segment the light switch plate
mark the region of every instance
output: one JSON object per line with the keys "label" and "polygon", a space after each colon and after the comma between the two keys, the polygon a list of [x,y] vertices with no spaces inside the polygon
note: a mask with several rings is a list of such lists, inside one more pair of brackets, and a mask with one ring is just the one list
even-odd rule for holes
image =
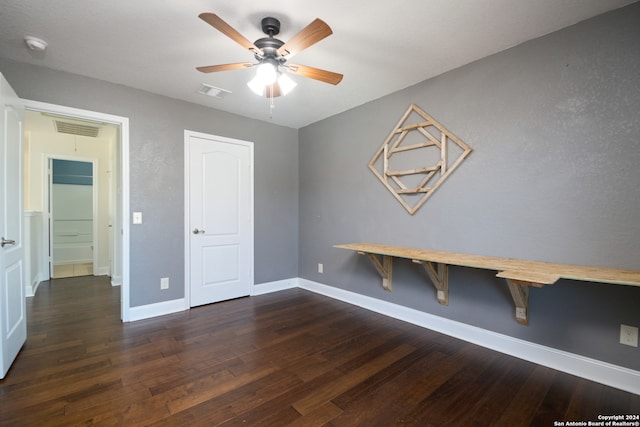
{"label": "light switch plate", "polygon": [[142,213],[140,212],[133,212],[133,224],[142,224]]}

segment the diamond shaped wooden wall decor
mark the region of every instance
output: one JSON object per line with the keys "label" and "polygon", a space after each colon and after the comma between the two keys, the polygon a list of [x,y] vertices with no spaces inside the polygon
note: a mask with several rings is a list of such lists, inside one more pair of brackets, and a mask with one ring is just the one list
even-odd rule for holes
{"label": "diamond shaped wooden wall decor", "polygon": [[405,113],[369,163],[369,168],[408,212],[412,215],[422,206],[433,193],[461,163],[471,153],[472,149],[416,105],[412,104]]}

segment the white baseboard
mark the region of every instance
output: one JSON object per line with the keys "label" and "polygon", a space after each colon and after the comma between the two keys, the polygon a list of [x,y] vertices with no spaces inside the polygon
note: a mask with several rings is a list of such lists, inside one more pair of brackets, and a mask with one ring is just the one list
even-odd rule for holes
{"label": "white baseboard", "polygon": [[298,287],[298,280],[299,279],[295,278],[277,281],[269,282],[254,285],[252,293],[253,296],[265,294],[293,288]]}
{"label": "white baseboard", "polygon": [[[140,320],[163,315],[175,313],[189,309],[184,298],[180,299],[141,306],[129,308],[129,321],[133,321]],[[265,283],[254,285],[252,295],[260,295],[297,287],[298,285],[298,278],[289,279]],[[118,286],[121,284],[112,279],[112,286]]]}
{"label": "white baseboard", "polygon": [[121,286],[122,284],[122,280],[121,276],[111,276],[111,285],[114,286]]}
{"label": "white baseboard", "polygon": [[[36,279],[38,282],[36,286],[36,288],[39,286],[40,282],[46,281],[50,280],[49,273],[48,269],[46,272],[44,272],[40,273],[39,277]],[[34,292],[35,294],[35,290],[34,288]]]}
{"label": "white baseboard", "polygon": [[25,296],[27,297],[31,297],[35,296],[36,293],[39,286],[41,282],[50,280],[49,279],[48,274],[42,273],[40,273],[36,275],[36,276],[33,280],[31,284],[31,285],[26,286],[25,292]]}
{"label": "white baseboard", "polygon": [[141,306],[133,307],[129,308],[129,321],[135,321],[174,313],[186,310],[188,309],[185,298],[179,299]]}
{"label": "white baseboard", "polygon": [[36,289],[38,284],[39,283],[37,279],[34,279],[31,283],[25,286],[25,297],[33,297],[35,294]]}
{"label": "white baseboard", "polygon": [[96,271],[94,271],[94,275],[96,276],[100,276],[109,275],[110,271],[110,270],[109,266],[104,266],[96,269]]}
{"label": "white baseboard", "polygon": [[41,282],[38,278],[35,278],[31,286],[32,291],[33,295],[32,295],[33,297],[36,293],[39,286]]}
{"label": "white baseboard", "polygon": [[26,286],[25,289],[25,297],[31,297],[35,296],[36,293],[38,288],[41,281],[40,277],[35,277],[37,278],[34,278],[31,284]]}
{"label": "white baseboard", "polygon": [[361,307],[366,309],[438,332],[484,347],[541,365],[626,391],[632,393],[640,395],[640,372],[597,360],[497,333],[395,304],[330,286],[304,279],[289,279],[296,283],[298,287]]}

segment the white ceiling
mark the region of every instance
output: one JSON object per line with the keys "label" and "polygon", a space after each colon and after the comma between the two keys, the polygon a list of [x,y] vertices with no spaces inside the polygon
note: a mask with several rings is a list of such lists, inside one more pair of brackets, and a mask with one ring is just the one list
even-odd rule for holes
{"label": "white ceiling", "polygon": [[[605,12],[635,2],[631,0],[406,0],[396,2],[373,0],[275,0],[259,2],[255,0],[100,0],[0,0],[0,56],[15,60],[92,77],[294,128],[301,127],[365,103],[478,59]],[[265,16],[277,17],[283,24],[278,38],[285,42],[317,17],[331,25],[334,34],[295,56],[294,62],[345,74],[343,81],[336,86],[292,75],[299,87],[285,97],[276,98],[271,118],[268,100],[252,93],[246,85],[256,71],[249,69],[203,74],[194,69],[198,66],[251,61],[253,55],[197,17],[202,12],[214,12],[251,41],[261,38],[260,21]],[[231,91],[224,99],[211,98],[196,93],[202,82]],[[50,45],[44,54],[29,51],[23,40],[27,35],[43,38]]]}

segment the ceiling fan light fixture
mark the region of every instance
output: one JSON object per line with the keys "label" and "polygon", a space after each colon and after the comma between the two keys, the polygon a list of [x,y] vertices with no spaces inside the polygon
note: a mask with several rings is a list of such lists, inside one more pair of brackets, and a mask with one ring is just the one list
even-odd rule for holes
{"label": "ceiling fan light fixture", "polygon": [[261,79],[260,79],[257,74],[254,78],[247,83],[248,87],[255,93],[259,96],[264,96],[266,86],[262,83]]}
{"label": "ceiling fan light fixture", "polygon": [[277,80],[281,91],[283,95],[286,95],[294,89],[297,85],[297,83],[288,76],[285,74],[280,74],[279,78]]}
{"label": "ceiling fan light fixture", "polygon": [[272,85],[276,81],[277,77],[277,65],[276,61],[270,58],[266,58],[257,68],[256,77],[261,81],[264,86]]}

